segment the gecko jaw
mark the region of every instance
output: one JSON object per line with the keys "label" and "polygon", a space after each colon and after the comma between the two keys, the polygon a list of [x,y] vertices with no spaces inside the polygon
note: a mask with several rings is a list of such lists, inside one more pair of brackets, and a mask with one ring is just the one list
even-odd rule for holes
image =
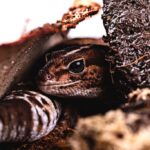
{"label": "gecko jaw", "polygon": [[72,83],[58,84],[52,84],[54,85],[50,84],[40,85],[39,88],[42,92],[47,93],[45,94],[61,97],[78,97],[82,98],[80,97],[87,98],[95,98],[99,96],[100,94],[101,96],[102,90],[99,89],[101,88],[94,87],[96,88],[85,89],[87,88],[81,89],[79,91],[79,86],[81,85],[77,84],[81,82],[81,80],[73,82]]}

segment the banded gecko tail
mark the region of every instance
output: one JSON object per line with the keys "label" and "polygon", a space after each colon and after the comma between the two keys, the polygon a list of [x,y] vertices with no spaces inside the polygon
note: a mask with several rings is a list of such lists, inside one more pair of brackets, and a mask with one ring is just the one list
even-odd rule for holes
{"label": "banded gecko tail", "polygon": [[61,107],[58,102],[54,101],[53,101],[47,97],[37,92],[31,91],[13,91],[10,95],[6,96],[5,99],[0,102],[0,142],[21,142],[30,141],[28,142],[34,141],[41,138],[42,137],[47,135],[55,127],[61,113]]}

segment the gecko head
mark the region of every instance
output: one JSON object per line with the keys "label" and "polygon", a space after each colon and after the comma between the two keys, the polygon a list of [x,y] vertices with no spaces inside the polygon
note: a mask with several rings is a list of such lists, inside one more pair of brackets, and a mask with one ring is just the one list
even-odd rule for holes
{"label": "gecko head", "polygon": [[104,61],[106,47],[104,46],[92,45],[82,45],[77,46],[73,46],[65,48],[65,49],[52,52],[51,53],[46,55],[46,64],[39,72],[37,80],[39,89],[44,93],[56,96],[67,97],[97,97],[102,93],[104,84],[104,79],[106,72],[107,68],[106,70],[105,59]]}

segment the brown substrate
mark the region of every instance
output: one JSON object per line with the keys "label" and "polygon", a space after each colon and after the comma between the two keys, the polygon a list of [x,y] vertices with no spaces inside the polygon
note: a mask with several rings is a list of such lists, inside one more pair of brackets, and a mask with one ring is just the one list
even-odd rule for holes
{"label": "brown substrate", "polygon": [[108,53],[108,60],[111,64],[111,71],[114,82],[118,91],[122,93],[123,96],[127,96],[129,92],[138,87],[141,88],[150,86],[150,29],[150,19],[149,21],[150,7],[149,0],[124,0],[120,1],[116,0],[104,0],[104,6],[103,10],[104,10],[103,18],[105,29],[106,27],[107,36],[105,39],[110,45],[112,50]]}

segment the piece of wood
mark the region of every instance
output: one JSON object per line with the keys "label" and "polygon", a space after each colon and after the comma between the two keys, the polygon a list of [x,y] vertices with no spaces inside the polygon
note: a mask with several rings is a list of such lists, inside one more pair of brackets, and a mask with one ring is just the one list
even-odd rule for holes
{"label": "piece of wood", "polygon": [[37,59],[37,58],[45,53],[44,45],[48,39],[48,36],[44,36],[46,37],[40,37],[29,40],[21,44],[18,44],[14,46],[6,46],[0,47],[0,97],[2,97],[5,93],[13,84],[18,82],[19,81],[23,78],[23,73],[24,75],[27,71],[33,64]]}

